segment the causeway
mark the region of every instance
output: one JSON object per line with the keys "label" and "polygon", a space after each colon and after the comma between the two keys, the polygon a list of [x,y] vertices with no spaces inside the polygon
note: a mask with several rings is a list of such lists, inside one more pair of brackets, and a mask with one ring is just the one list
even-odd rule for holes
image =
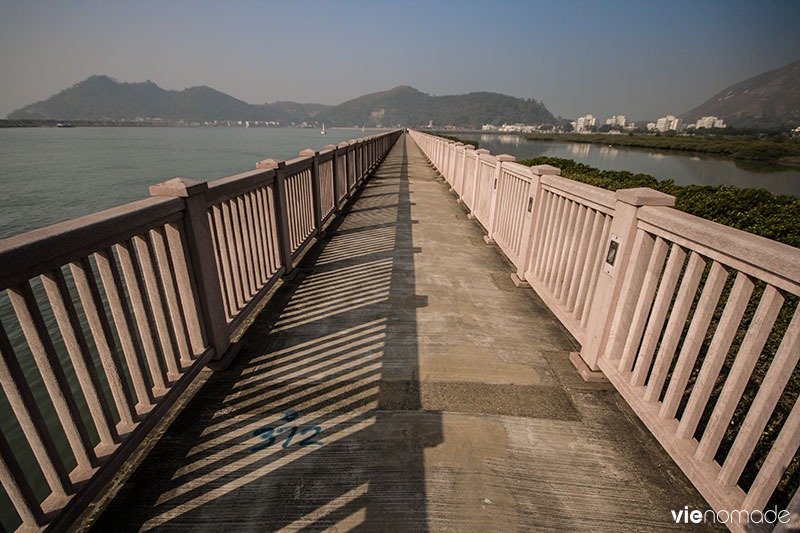
{"label": "causeway", "polygon": [[531,289],[517,288],[508,276],[514,269],[495,246],[484,244],[482,227],[470,220],[409,135],[402,135],[378,169],[302,259],[295,279],[281,283],[241,337],[241,351],[227,371],[202,371],[192,397],[169,426],[92,526],[92,530],[259,531],[285,530],[382,531],[652,531],[684,528],[674,522],[671,511],[708,506],[609,383],[584,383],[568,359],[578,345]]}

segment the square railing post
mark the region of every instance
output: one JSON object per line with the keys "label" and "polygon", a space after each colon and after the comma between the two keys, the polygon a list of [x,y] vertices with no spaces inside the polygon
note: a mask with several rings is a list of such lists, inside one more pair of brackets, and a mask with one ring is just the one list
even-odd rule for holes
{"label": "square railing post", "polygon": [[515,161],[515,157],[508,154],[498,154],[496,158],[495,172],[492,191],[491,193],[490,208],[487,231],[487,235],[483,237],[487,244],[494,244],[494,230],[498,214],[497,209],[497,201],[501,178],[502,180],[503,162],[511,162]]}
{"label": "square railing post", "polygon": [[[349,188],[348,184],[349,168],[349,155],[348,157],[349,145],[347,142],[343,141],[338,144],[337,155],[343,158],[344,163],[343,168],[344,174],[343,179],[344,189],[342,199],[344,203],[349,197]],[[338,204],[338,198],[337,201],[337,209],[339,209]]]}
{"label": "square railing post", "polygon": [[[613,336],[627,334],[627,324],[620,324],[622,330],[611,332],[611,326],[617,312],[628,312],[617,307],[623,281],[631,264],[637,258],[632,258],[631,253],[638,226],[638,209],[643,206],[673,206],[675,202],[674,196],[648,188],[634,188],[617,190],[614,214],[610,230],[608,243],[604,243],[603,267],[600,273],[588,317],[586,337],[580,353],[580,358],[590,371],[598,371],[597,360],[604,355],[607,345],[615,344]],[[611,246],[617,249],[612,254]],[[574,359],[572,363],[581,363]]]}
{"label": "square railing post", "polygon": [[195,284],[197,304],[200,308],[200,314],[207,342],[214,351],[213,361],[223,359],[228,363],[237,350],[231,346],[222,296],[220,279],[215,259],[216,253],[213,247],[208,219],[208,207],[206,197],[208,186],[206,182],[183,178],[176,178],[150,187],[150,195],[156,197],[183,197],[185,208],[183,221],[192,274]]}
{"label": "square railing post", "polygon": [[289,231],[288,210],[286,194],[285,173],[285,162],[272,159],[268,159],[258,162],[257,168],[262,169],[275,169],[275,210],[276,232],[278,239],[278,253],[281,263],[284,268],[284,278],[288,279],[292,279],[295,273],[293,265],[290,236]]}
{"label": "square railing post", "polygon": [[339,198],[341,191],[338,182],[338,162],[339,152],[336,146],[332,144],[324,145],[324,149],[333,151],[332,160],[332,176],[333,182],[332,186],[334,205],[334,213],[339,213]]}
{"label": "square railing post", "polygon": [[299,153],[300,157],[312,157],[311,177],[312,191],[312,199],[314,222],[314,234],[318,234],[321,230],[322,214],[322,210],[320,202],[320,187],[319,164],[319,152],[312,149],[305,149]]}

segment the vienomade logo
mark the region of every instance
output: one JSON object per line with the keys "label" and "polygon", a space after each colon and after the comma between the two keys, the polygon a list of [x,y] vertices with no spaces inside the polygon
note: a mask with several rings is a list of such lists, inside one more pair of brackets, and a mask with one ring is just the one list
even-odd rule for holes
{"label": "vienomade logo", "polygon": [[780,510],[776,507],[765,511],[757,510],[722,510],[716,511],[709,509],[705,511],[696,510],[690,510],[687,505],[683,509],[677,510],[671,510],[672,517],[675,523],[690,524],[710,523],[731,524],[735,523],[746,524],[788,524],[791,518],[789,510]]}

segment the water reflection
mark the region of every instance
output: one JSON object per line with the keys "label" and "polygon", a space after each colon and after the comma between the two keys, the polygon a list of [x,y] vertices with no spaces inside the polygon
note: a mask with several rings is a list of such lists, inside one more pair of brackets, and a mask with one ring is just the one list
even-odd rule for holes
{"label": "water reflection", "polygon": [[600,154],[603,158],[608,160],[612,160],[616,159],[617,155],[619,154],[619,150],[610,146],[604,146],[600,148]]}
{"label": "water reflection", "polygon": [[573,157],[578,158],[583,158],[587,157],[589,153],[591,148],[590,144],[575,143],[570,145],[570,153]]}
{"label": "water reflection", "polygon": [[800,169],[765,164],[761,162],[739,160],[735,161],[703,156],[603,146],[593,146],[588,143],[566,143],[529,141],[520,135],[498,134],[480,134],[458,133],[459,137],[466,140],[479,140],[481,148],[485,148],[496,154],[509,153],[519,160],[542,156],[567,158],[605,170],[625,170],[635,173],[644,173],[652,175],[661,180],[672,179],[679,185],[697,184],[702,185],[732,185],[740,187],[764,188],[776,194],[800,195]]}

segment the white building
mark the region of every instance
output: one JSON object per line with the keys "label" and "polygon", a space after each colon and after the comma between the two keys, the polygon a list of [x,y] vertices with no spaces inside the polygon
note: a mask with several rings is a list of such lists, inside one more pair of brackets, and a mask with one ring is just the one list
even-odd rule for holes
{"label": "white building", "polygon": [[588,131],[590,127],[596,126],[596,117],[590,114],[586,115],[578,118],[574,127],[576,132]]}
{"label": "white building", "polygon": [[697,120],[695,126],[697,129],[704,128],[726,128],[726,125],[723,120],[715,116],[706,116]]}
{"label": "white building", "polygon": [[654,122],[648,122],[646,126],[647,130],[650,131],[656,131],[657,127],[657,124]]}
{"label": "white building", "polygon": [[614,126],[625,127],[627,120],[625,115],[614,115],[606,120],[605,124],[613,127]]}
{"label": "white building", "polygon": [[667,116],[659,118],[656,123],[656,130],[663,132],[673,130],[677,131],[679,127],[680,119],[679,119],[673,115],[667,115]]}

